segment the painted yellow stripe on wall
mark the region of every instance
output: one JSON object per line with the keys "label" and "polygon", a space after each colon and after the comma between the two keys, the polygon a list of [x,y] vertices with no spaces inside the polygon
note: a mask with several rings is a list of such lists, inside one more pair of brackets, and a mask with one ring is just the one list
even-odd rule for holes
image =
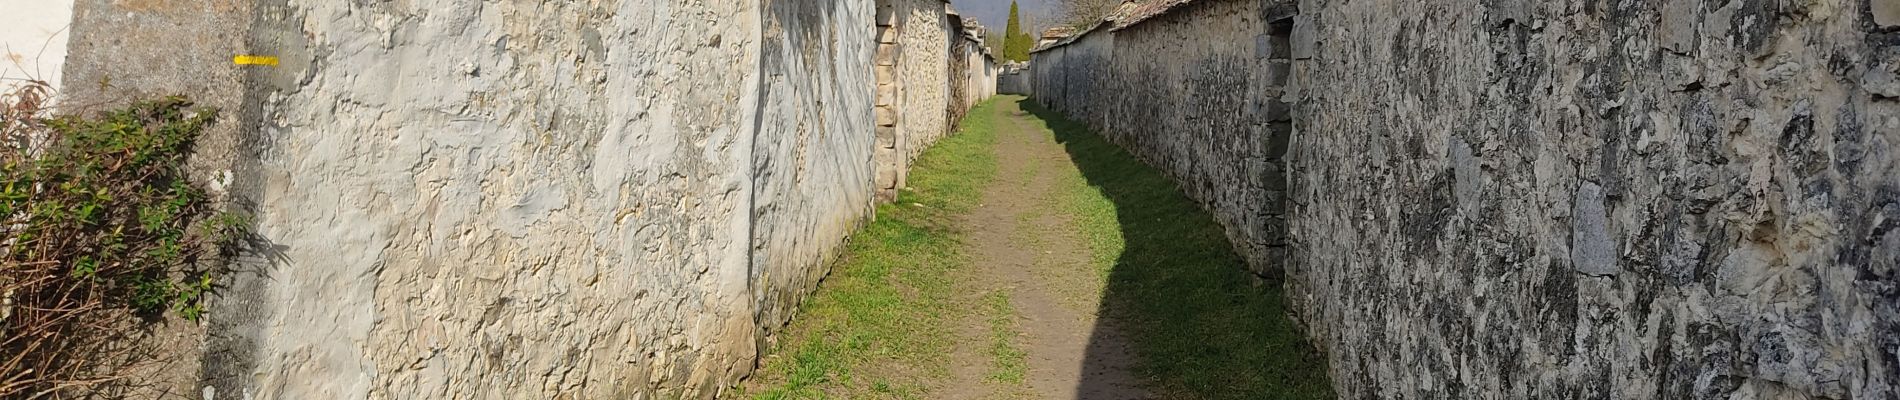
{"label": "painted yellow stripe on wall", "polygon": [[278,58],[270,56],[239,55],[234,57],[233,62],[238,65],[253,65],[278,66]]}

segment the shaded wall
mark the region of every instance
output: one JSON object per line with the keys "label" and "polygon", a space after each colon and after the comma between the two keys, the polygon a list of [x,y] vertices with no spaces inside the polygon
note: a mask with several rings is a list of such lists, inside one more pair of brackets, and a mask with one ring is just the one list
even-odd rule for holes
{"label": "shaded wall", "polygon": [[1274,276],[1285,257],[1284,174],[1280,172],[1290,127],[1280,95],[1287,71],[1285,32],[1269,33],[1269,6],[1255,1],[1220,0],[1191,2],[1127,23],[1108,22],[1033,54],[1031,87],[1036,102],[1087,124],[1140,159],[1176,179],[1189,197],[1211,211],[1227,230],[1227,236],[1261,276]]}
{"label": "shaded wall", "polygon": [[1029,82],[1030,72],[1026,69],[1020,69],[1004,67],[999,70],[999,74],[997,79],[998,83],[996,88],[998,93],[1024,95],[1029,95],[1033,91]]}
{"label": "shaded wall", "polygon": [[[979,102],[996,94],[997,80],[997,71],[995,63],[985,47],[979,32],[960,28],[952,34],[949,52],[951,56],[950,88],[953,100],[947,107],[950,125],[955,126]],[[964,27],[963,18],[952,13],[952,27]]]}
{"label": "shaded wall", "polygon": [[[649,0],[583,3],[450,0],[374,3],[294,0],[134,3],[85,0],[76,9],[73,52],[66,69],[72,95],[90,105],[179,92],[223,109],[225,119],[203,139],[193,169],[233,207],[252,211],[265,243],[236,261],[213,302],[207,326],[168,332],[202,343],[202,353],[172,366],[173,393],[266,398],[710,398],[748,374],[766,337],[794,314],[796,304],[816,285],[845,236],[870,216],[876,187],[875,5],[870,1],[712,1],[687,5]],[[941,35],[916,58],[918,91],[942,94],[950,84],[945,72],[949,45]],[[907,144],[919,150],[947,130],[948,102],[936,101],[932,119]],[[236,53],[278,56],[277,67],[230,65]]]}
{"label": "shaded wall", "polygon": [[[1247,201],[1272,205],[1275,182],[1286,187],[1284,248],[1248,257],[1262,272],[1282,271],[1295,312],[1328,354],[1336,388],[1344,398],[1894,398],[1900,394],[1900,235],[1900,162],[1896,158],[1899,104],[1900,6],[1868,0],[1795,4],[1769,1],[1335,1],[1272,2],[1199,0],[1113,31],[1111,85],[1082,78],[1090,63],[1076,61],[1087,38],[1036,53],[1032,85],[1036,100],[1086,123],[1174,178],[1239,238],[1274,238],[1273,217],[1246,220]],[[1218,9],[1258,9],[1253,29]],[[1230,194],[1258,179],[1266,197]],[[1265,62],[1240,62],[1249,44]]]}

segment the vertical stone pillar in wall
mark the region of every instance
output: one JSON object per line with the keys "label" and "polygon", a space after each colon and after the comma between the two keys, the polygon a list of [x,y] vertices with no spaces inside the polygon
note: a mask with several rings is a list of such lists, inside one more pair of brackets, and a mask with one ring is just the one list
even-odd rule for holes
{"label": "vertical stone pillar in wall", "polygon": [[943,5],[948,22],[947,42],[949,60],[948,64],[949,72],[946,93],[949,97],[946,109],[946,124],[942,129],[946,132],[954,132],[956,125],[965,114],[970,103],[968,90],[970,73],[968,57],[973,53],[970,49],[975,46],[966,41],[965,21],[947,2]]}
{"label": "vertical stone pillar in wall", "polygon": [[1274,279],[1284,275],[1292,256],[1292,241],[1288,236],[1288,190],[1287,157],[1293,131],[1290,107],[1282,98],[1291,73],[1290,18],[1294,9],[1283,3],[1268,3],[1262,13],[1267,29],[1255,39],[1256,55],[1261,69],[1263,90],[1254,96],[1260,122],[1262,158],[1254,164],[1254,174],[1259,180],[1260,215],[1255,221],[1257,231],[1256,242],[1265,246],[1265,250],[1258,255],[1261,259],[1249,263],[1257,276]]}
{"label": "vertical stone pillar in wall", "polygon": [[897,111],[895,107],[897,96],[896,62],[898,57],[897,39],[898,31],[896,27],[897,14],[892,0],[878,0],[875,17],[877,46],[874,63],[876,86],[875,124],[876,148],[873,153],[876,165],[876,198],[881,202],[890,202],[896,200],[898,189],[902,186],[900,161],[904,157],[897,152]]}
{"label": "vertical stone pillar in wall", "polygon": [[[63,80],[66,112],[88,113],[162,96],[185,95],[197,105],[217,108],[217,121],[198,138],[187,169],[193,180],[207,187],[221,207],[243,211],[260,189],[256,150],[263,115],[260,106],[270,89],[301,78],[304,66],[291,61],[277,66],[237,65],[233,60],[238,55],[285,56],[287,52],[303,51],[302,35],[285,34],[292,19],[280,0],[210,2],[204,1],[129,2],[105,0],[80,0],[73,3],[73,21]],[[248,377],[258,339],[236,327],[263,319],[268,310],[257,304],[265,284],[261,273],[271,261],[247,252],[230,261],[230,271],[224,274],[209,307],[217,312],[202,325],[172,320],[153,328],[150,340],[126,345],[146,347],[153,359],[167,360],[153,369],[127,372],[143,380],[126,397],[160,397],[167,393],[239,393],[233,380]]]}

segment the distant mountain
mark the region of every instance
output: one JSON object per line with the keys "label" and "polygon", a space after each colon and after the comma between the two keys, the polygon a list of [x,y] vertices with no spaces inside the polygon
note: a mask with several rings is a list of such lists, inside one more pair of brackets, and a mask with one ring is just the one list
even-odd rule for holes
{"label": "distant mountain", "polygon": [[[986,27],[995,32],[1002,32],[1006,26],[1011,0],[951,0],[952,7],[967,18],[973,18]],[[1050,25],[1046,22],[1052,19],[1051,4],[1058,0],[1018,0],[1023,16],[1032,27],[1042,28]]]}

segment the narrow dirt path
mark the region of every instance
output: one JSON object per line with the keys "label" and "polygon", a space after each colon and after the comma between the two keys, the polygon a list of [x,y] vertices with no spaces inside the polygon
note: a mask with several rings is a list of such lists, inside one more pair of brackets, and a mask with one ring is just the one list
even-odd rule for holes
{"label": "narrow dirt path", "polygon": [[982,105],[960,124],[959,133],[946,138],[921,157],[898,203],[880,205],[878,218],[855,236],[831,273],[785,329],[755,377],[733,397],[760,400],[819,399],[1140,399],[1163,398],[1252,399],[1334,399],[1325,355],[1306,342],[1302,328],[1288,318],[1278,284],[1259,285],[1231,249],[1222,228],[1163,175],[1078,125],[1017,96],[1003,96]]}
{"label": "narrow dirt path", "polygon": [[[1149,397],[1129,370],[1135,361],[1119,331],[1099,314],[1103,282],[1102,275],[1089,266],[1089,248],[1076,236],[1073,219],[1054,206],[1062,174],[1074,174],[1075,167],[1067,152],[1033,118],[1024,114],[1014,102],[999,105],[996,144],[998,168],[995,180],[984,190],[982,205],[958,222],[967,234],[966,252],[972,259],[965,300],[974,307],[990,307],[988,312],[973,312],[961,318],[959,332],[963,339],[952,356],[952,381],[941,387],[938,398],[957,399],[1022,398],[1047,399],[1140,399]],[[1019,365],[1006,361],[1018,356]]]}

